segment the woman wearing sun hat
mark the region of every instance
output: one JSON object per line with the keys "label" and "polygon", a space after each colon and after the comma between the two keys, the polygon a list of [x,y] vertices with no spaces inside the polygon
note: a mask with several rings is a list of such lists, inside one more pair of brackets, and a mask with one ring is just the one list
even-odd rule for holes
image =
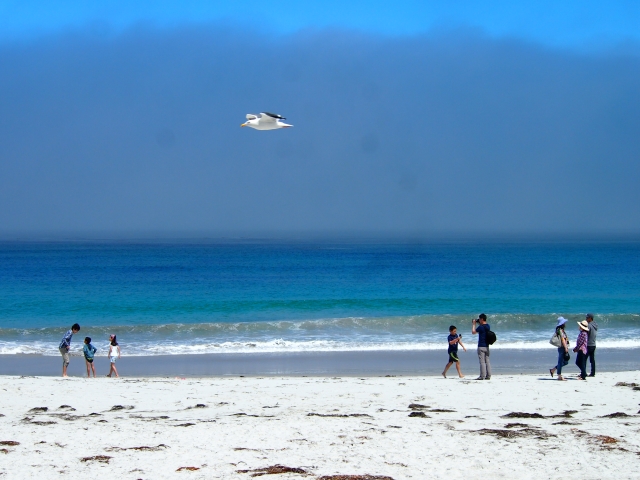
{"label": "woman wearing sun hat", "polygon": [[[558,337],[555,341],[559,339],[560,343],[558,347],[558,352],[557,365],[550,370],[551,377],[553,377],[556,370],[558,375],[557,380],[562,381],[567,380],[562,375],[562,368],[568,364],[566,357],[568,354],[569,343],[567,335],[565,332],[565,325],[568,320],[561,316],[558,319],[556,327],[555,336]],[[553,344],[557,346],[557,343]]]}
{"label": "woman wearing sun hat", "polygon": [[587,350],[588,336],[589,326],[587,320],[580,321],[582,322],[577,322],[580,329],[580,333],[579,334],[576,343],[576,347],[572,350],[577,353],[576,364],[580,370],[579,378],[582,380],[586,380],[586,372]]}

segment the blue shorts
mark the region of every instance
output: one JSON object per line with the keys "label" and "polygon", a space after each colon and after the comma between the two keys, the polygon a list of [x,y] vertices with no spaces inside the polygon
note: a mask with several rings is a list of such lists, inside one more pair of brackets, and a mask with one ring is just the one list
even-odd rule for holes
{"label": "blue shorts", "polygon": [[457,352],[449,352],[448,355],[448,359],[447,361],[448,363],[453,362],[458,362],[459,360],[457,356]]}

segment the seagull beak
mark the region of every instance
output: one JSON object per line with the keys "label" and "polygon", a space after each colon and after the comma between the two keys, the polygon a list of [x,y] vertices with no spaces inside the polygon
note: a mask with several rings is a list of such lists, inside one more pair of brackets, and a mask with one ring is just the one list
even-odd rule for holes
{"label": "seagull beak", "polygon": [[246,126],[246,123],[244,123],[239,126],[244,127]]}

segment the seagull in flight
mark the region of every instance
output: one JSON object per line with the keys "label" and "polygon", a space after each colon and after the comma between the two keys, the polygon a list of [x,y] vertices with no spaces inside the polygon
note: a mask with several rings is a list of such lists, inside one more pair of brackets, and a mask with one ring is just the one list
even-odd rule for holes
{"label": "seagull in flight", "polygon": [[247,121],[240,126],[243,127],[250,127],[257,130],[271,130],[292,127],[293,125],[284,123],[282,120],[287,120],[283,116],[276,114],[267,112],[259,113],[260,117],[259,117],[254,114],[247,114],[246,117]]}

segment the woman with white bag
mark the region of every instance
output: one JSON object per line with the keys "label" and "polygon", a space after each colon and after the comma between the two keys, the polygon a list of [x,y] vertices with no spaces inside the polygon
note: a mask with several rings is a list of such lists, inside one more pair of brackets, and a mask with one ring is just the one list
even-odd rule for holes
{"label": "woman with white bag", "polygon": [[551,344],[557,347],[558,352],[557,365],[550,370],[550,373],[553,378],[555,372],[557,371],[559,381],[565,381],[561,374],[562,368],[568,364],[570,357],[568,349],[569,347],[569,341],[565,331],[565,326],[567,319],[559,317],[555,332],[550,341]]}

